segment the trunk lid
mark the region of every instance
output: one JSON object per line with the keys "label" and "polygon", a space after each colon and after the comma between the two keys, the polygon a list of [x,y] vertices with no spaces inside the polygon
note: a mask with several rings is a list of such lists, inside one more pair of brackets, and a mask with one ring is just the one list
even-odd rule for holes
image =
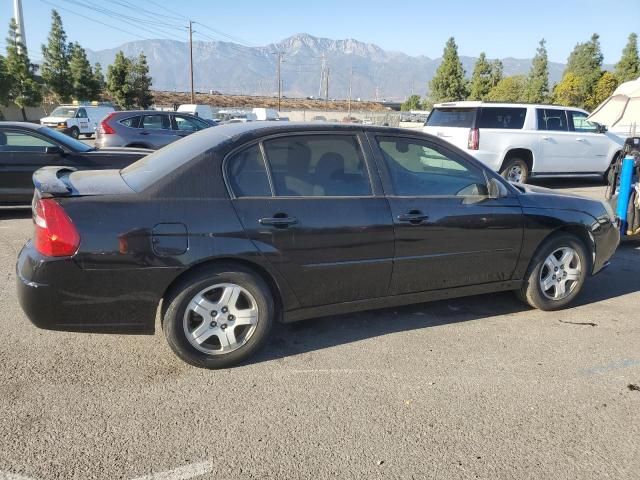
{"label": "trunk lid", "polygon": [[119,170],[85,170],[79,171],[72,167],[47,166],[38,170],[33,175],[33,181],[36,191],[36,196],[44,198],[53,197],[69,197],[99,195],[107,195],[130,194],[135,192],[123,181]]}

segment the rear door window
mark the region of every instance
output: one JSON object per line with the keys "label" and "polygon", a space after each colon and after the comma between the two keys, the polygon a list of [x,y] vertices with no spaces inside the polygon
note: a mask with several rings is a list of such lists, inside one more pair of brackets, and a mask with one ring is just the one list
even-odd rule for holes
{"label": "rear door window", "polygon": [[555,109],[537,109],[537,114],[538,130],[551,131],[569,131],[567,119],[565,110]]}
{"label": "rear door window", "polygon": [[138,128],[140,118],[139,116],[136,116],[132,117],[126,118],[120,121],[119,123],[127,127],[132,128]]}
{"label": "rear door window", "polygon": [[168,115],[145,115],[143,118],[142,128],[150,130],[171,130],[171,123],[170,119]]}
{"label": "rear door window", "polygon": [[272,139],[264,142],[265,151],[270,168],[276,196],[314,197],[331,196],[371,196],[371,187],[363,153],[356,137],[349,135],[301,135]]}
{"label": "rear door window", "polygon": [[435,108],[431,113],[427,119],[426,126],[449,127],[456,127],[471,128],[474,122],[477,108]]}
{"label": "rear door window", "polygon": [[524,125],[526,114],[526,108],[514,108],[484,107],[480,111],[477,127],[481,128],[504,129],[522,129]]}
{"label": "rear door window", "polygon": [[226,161],[226,174],[229,185],[233,193],[237,198],[246,197],[271,197],[271,191],[268,176],[262,154],[258,145],[254,145],[234,155]]}

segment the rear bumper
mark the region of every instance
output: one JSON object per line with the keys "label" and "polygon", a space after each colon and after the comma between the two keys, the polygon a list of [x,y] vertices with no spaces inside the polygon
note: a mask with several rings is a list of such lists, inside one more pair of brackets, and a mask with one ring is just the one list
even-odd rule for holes
{"label": "rear bumper", "polygon": [[20,305],[31,322],[39,328],[64,331],[103,333],[154,334],[156,312],[163,291],[156,279],[143,269],[132,270],[82,270],[70,257],[54,258],[41,256],[29,241],[19,254],[17,265],[17,292]]}

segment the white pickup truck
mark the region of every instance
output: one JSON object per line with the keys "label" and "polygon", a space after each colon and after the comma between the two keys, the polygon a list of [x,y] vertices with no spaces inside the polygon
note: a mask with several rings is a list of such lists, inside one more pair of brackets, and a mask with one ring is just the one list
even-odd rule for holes
{"label": "white pickup truck", "polygon": [[570,177],[592,175],[606,176],[609,168],[621,151],[625,140],[607,131],[604,127],[586,120],[588,113],[576,108],[546,105],[499,103],[490,103],[475,101],[457,102],[436,104],[422,129],[427,133],[438,136],[467,152],[511,181],[525,184],[530,177]]}

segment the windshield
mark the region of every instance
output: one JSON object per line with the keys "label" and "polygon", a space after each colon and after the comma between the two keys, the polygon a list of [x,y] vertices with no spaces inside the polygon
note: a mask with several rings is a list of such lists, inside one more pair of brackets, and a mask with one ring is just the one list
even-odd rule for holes
{"label": "windshield", "polygon": [[62,145],[75,152],[87,152],[95,149],[86,144],[80,141],[76,140],[61,132],[47,127],[41,127],[38,131],[42,134],[52,139],[58,143]]}
{"label": "windshield", "polygon": [[57,117],[70,118],[74,118],[78,109],[74,107],[65,107],[61,106],[54,109],[50,116]]}
{"label": "windshield", "polygon": [[447,109],[435,108],[428,118],[425,126],[452,127],[464,127],[469,128],[472,126],[476,111],[476,108],[445,108]]}

